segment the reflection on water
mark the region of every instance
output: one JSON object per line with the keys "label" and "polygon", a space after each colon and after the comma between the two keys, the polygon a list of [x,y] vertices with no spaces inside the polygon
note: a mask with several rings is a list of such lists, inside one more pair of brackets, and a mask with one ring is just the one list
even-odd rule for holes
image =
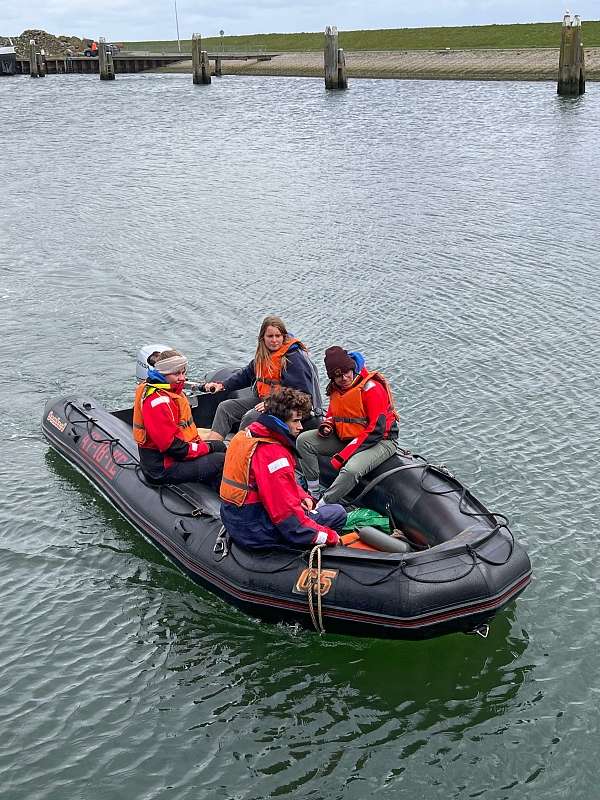
{"label": "reflection on water", "polygon": [[[0,579],[4,590],[0,653],[5,741],[0,748],[0,777],[12,800],[63,800],[67,783],[72,794],[102,798],[222,798],[398,796],[407,792],[445,799],[594,796],[593,714],[600,680],[596,656],[596,526],[600,511],[594,487],[599,410],[595,343],[600,332],[597,251],[599,165],[589,155],[597,149],[598,108],[595,84],[576,102],[556,97],[551,84],[355,81],[344,95],[325,93],[319,80],[224,78],[199,92],[184,75],[131,75],[105,85],[81,75],[0,82],[3,188],[0,210],[0,286],[5,324],[0,418],[2,422]],[[506,513],[532,556],[536,580],[524,595],[494,620],[488,640],[459,635],[419,644],[327,637],[257,623],[187,580],[42,440],[38,425],[46,398],[82,387],[113,409],[131,401],[136,351],[144,342],[162,340],[189,353],[195,374],[249,361],[260,318],[278,312],[320,360],[326,346],[346,343],[391,378],[401,411],[401,444],[445,464],[489,506]]]}
{"label": "reflection on water", "polygon": [[[271,626],[252,620],[185,579],[157,554],[152,562],[148,544],[120,518],[107,502],[98,500],[98,518],[112,531],[93,546],[96,552],[108,547],[119,560],[101,582],[136,599],[128,605],[127,616],[135,628],[134,637],[139,649],[153,648],[153,663],[177,677],[160,690],[160,707],[162,714],[184,713],[190,703],[199,714],[187,733],[191,736],[211,735],[229,755],[212,754],[210,767],[231,770],[231,751],[223,745],[233,739],[244,762],[259,747],[252,768],[257,777],[282,791],[290,791],[289,762],[304,762],[292,784],[310,777],[313,748],[331,750],[330,764],[323,774],[345,784],[347,776],[339,770],[339,758],[354,771],[362,770],[375,748],[394,763],[428,750],[428,737],[433,732],[459,744],[470,730],[503,716],[515,701],[533,666],[523,659],[529,639],[523,629],[515,633],[515,606],[496,618],[489,641],[461,635],[416,644],[330,637],[324,639],[289,626]],[[55,453],[47,458],[53,473],[76,486],[83,479]],[[84,505],[97,495],[85,482],[77,488]],[[394,784],[393,769],[388,780]]]}

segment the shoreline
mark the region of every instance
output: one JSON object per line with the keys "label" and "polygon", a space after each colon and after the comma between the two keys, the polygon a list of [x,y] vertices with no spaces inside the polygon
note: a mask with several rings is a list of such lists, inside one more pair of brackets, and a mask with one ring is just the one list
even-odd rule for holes
{"label": "shoreline", "polygon": [[[345,53],[348,78],[479,80],[493,80],[556,81],[558,76],[559,48],[486,49],[470,50],[350,51]],[[268,61],[251,60],[247,61],[227,61],[225,56],[222,62],[223,75],[243,75],[301,77],[323,77],[323,51],[281,53]],[[586,81],[600,81],[600,48],[585,48],[586,70]],[[159,72],[192,73],[192,64],[191,60],[159,69]]]}

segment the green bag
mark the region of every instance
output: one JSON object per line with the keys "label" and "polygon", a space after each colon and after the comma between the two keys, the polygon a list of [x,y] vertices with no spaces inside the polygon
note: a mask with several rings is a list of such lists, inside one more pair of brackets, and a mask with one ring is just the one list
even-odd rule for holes
{"label": "green bag", "polygon": [[343,531],[352,530],[367,526],[375,527],[387,533],[390,533],[390,526],[388,518],[371,509],[365,508],[358,508],[348,513],[346,524],[345,523]]}

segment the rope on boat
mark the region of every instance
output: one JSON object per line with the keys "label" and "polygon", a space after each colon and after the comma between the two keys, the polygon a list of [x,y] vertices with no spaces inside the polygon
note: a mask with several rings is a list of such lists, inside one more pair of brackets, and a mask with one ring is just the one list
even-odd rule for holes
{"label": "rope on boat", "polygon": [[[148,487],[158,489],[159,499],[166,511],[176,516],[193,518],[200,516],[208,516],[215,519],[213,514],[202,506],[198,501],[183,490],[180,486],[173,484],[151,484],[144,475],[139,462],[124,446],[118,437],[114,437],[104,428],[100,425],[98,421],[83,411],[70,400],[65,405],[65,416],[72,425],[85,423],[87,433],[93,442],[99,444],[107,444],[112,461],[117,467],[133,469],[141,483]],[[165,489],[170,491],[191,506],[192,511],[188,513],[172,509],[166,503],[164,497]],[[115,458],[114,450],[118,445],[135,460],[127,462],[120,462]],[[82,420],[72,420],[69,414],[68,408],[73,409],[82,416]],[[107,438],[97,438],[93,435],[94,427],[105,434]]]}
{"label": "rope on boat", "polygon": [[[309,558],[308,575],[308,584],[307,588],[308,594],[308,602],[311,619],[315,628],[321,636],[325,633],[322,616],[321,572],[322,568],[321,552],[323,545],[315,545],[310,552]],[[314,585],[313,570],[313,559],[316,553],[317,558],[316,577],[317,611],[315,616],[313,596]]]}
{"label": "rope on boat", "polygon": [[402,465],[388,470],[380,474],[367,483],[357,496],[352,498],[352,502],[355,503],[358,501],[373,488],[389,476],[398,472],[410,469],[421,468],[428,466],[426,462],[422,463]]}
{"label": "rope on boat", "polygon": [[[500,566],[508,562],[513,552],[515,543],[514,536],[510,530],[508,517],[500,512],[494,512],[486,510],[482,512],[469,511],[466,507],[468,501],[475,505],[482,505],[444,464],[434,465],[421,455],[412,453],[408,450],[399,449],[402,456],[418,461],[418,463],[403,465],[385,471],[368,482],[352,502],[358,501],[386,478],[398,472],[419,467],[423,469],[419,483],[422,490],[427,493],[437,496],[442,496],[456,492],[460,492],[458,507],[461,513],[472,518],[484,518],[489,520],[494,524],[487,536],[474,547],[467,547],[468,554],[492,566]],[[509,553],[504,562],[495,562],[480,554],[477,549],[499,532],[504,527],[510,538]],[[427,488],[424,483],[427,474],[436,471],[457,484],[447,489],[437,490]],[[416,544],[410,538],[409,543],[414,549],[429,549]],[[390,503],[386,510],[391,515]]]}
{"label": "rope on boat", "polygon": [[[359,500],[376,486],[389,476],[401,471],[418,468],[423,468],[423,473],[420,479],[420,488],[427,493],[441,496],[455,492],[460,490],[459,510],[467,516],[492,518],[497,524],[493,532],[502,527],[508,527],[508,518],[499,512],[486,511],[482,513],[470,512],[463,508],[468,495],[474,503],[481,505],[460,482],[452,472],[443,464],[436,465],[428,462],[426,458],[418,454],[414,454],[407,450],[401,450],[400,455],[417,461],[420,463],[407,464],[392,468],[380,474],[367,483],[355,497],[351,498],[353,503]],[[438,491],[425,487],[424,482],[427,473],[436,471],[456,482],[457,486],[444,490]],[[504,523],[497,523],[501,519]]]}
{"label": "rope on boat", "polygon": [[[472,563],[468,571],[463,575],[446,580],[431,580],[419,578],[406,572],[406,568],[413,565],[404,559],[386,574],[372,582],[362,582],[342,568],[340,572],[361,586],[376,586],[388,580],[398,571],[407,579],[420,583],[449,583],[463,579],[476,567],[477,559],[492,566],[500,566],[508,562],[513,552],[515,543],[514,536],[508,526],[508,518],[501,513],[488,511],[481,513],[467,511],[463,506],[468,497],[475,503],[479,503],[448,469],[443,465],[438,466],[431,464],[422,456],[402,450],[402,455],[415,459],[419,459],[421,463],[397,467],[383,473],[368,483],[355,500],[361,497],[388,476],[401,470],[422,467],[423,471],[420,481],[421,488],[427,493],[441,496],[460,491],[459,508],[466,516],[491,518],[496,523],[484,540],[475,547],[467,544],[465,551],[472,559]],[[214,516],[179,486],[172,484],[164,484],[153,486],[144,476],[138,460],[119,462],[114,455],[114,449],[118,446],[134,458],[117,437],[113,437],[99,422],[69,400],[65,405],[65,416],[72,425],[85,423],[87,432],[94,443],[107,444],[112,461],[117,467],[134,469],[140,481],[147,486],[159,489],[159,501],[168,512],[180,517]],[[310,613],[315,628],[321,635],[325,633],[322,617],[321,574],[321,545],[315,545],[309,554],[308,600]],[[501,562],[494,561],[482,555],[477,549],[495,535],[501,528],[505,528],[510,537],[510,546],[507,558]],[[424,484],[426,473],[436,470],[456,481],[458,486],[439,491],[428,489]],[[164,490],[169,490],[190,505],[193,510],[189,513],[181,512],[168,507],[164,499]],[[317,616],[315,617],[313,598],[313,580],[312,565],[315,552],[317,553]],[[295,558],[278,570],[265,570],[264,572],[283,571],[290,568],[295,562]],[[74,421],[68,413],[71,408],[84,418]],[[94,427],[105,434],[107,438],[97,438],[93,435]]]}
{"label": "rope on boat", "polygon": [[[298,569],[299,552],[295,552],[290,560],[276,568],[272,567],[265,569],[257,569],[256,565],[249,565],[242,562],[239,557],[241,551],[232,547],[230,550],[230,556],[240,568],[259,574],[273,574],[292,569]],[[265,550],[264,555],[265,559],[270,559],[273,554],[273,550]],[[257,550],[252,554],[255,561],[262,555],[263,551]],[[280,548],[282,551],[288,548]]]}
{"label": "rope on boat", "polygon": [[[419,578],[406,572],[406,568],[411,566],[411,564],[405,560],[400,562],[400,571],[403,576],[418,583],[425,584],[446,584],[462,580],[468,576],[475,568],[477,563],[475,551],[468,545],[466,549],[467,554],[471,557],[472,561],[468,569],[461,575],[445,579],[431,579]],[[420,562],[415,566],[418,566],[424,562]]]}
{"label": "rope on boat", "polygon": [[[485,518],[495,523],[494,527],[490,531],[487,537],[480,544],[485,543],[502,528],[506,529],[510,535],[514,543],[514,538],[508,526],[509,520],[507,516],[499,512],[494,512],[486,510],[480,513],[472,511],[468,511],[465,506],[469,499],[473,505],[482,505],[460,481],[447,469],[445,465],[435,465],[427,463],[420,480],[420,488],[425,492],[437,496],[443,496],[460,491],[458,508],[466,516],[474,518]],[[448,489],[440,490],[428,489],[424,484],[425,477],[428,471],[437,471],[454,481],[458,485]]]}

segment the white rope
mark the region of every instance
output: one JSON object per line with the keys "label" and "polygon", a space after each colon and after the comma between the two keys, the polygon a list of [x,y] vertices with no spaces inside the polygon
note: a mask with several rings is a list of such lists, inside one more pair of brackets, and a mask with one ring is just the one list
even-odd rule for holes
{"label": "white rope", "polygon": [[[321,570],[322,569],[321,560],[321,550],[324,545],[315,545],[312,549],[309,556],[308,573],[308,603],[312,621],[315,628],[321,636],[325,633],[322,616]],[[315,615],[313,599],[313,559],[316,553],[317,557],[316,578],[317,608],[317,614]]]}

